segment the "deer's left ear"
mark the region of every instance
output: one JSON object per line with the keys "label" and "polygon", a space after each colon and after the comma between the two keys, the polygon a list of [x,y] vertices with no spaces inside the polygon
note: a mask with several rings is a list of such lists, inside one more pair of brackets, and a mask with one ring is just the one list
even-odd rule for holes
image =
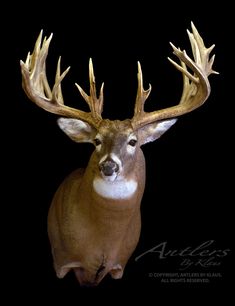
{"label": "deer's left ear", "polygon": [[138,137],[140,145],[146,144],[146,143],[155,141],[157,139],[167,131],[177,120],[175,117],[174,119],[164,120],[157,122],[149,124],[143,127],[138,130]]}

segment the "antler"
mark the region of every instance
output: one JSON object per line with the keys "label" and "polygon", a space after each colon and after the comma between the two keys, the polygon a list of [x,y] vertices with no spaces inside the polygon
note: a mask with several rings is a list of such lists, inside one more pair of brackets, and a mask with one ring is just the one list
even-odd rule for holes
{"label": "antler", "polygon": [[[140,64],[138,61],[138,88],[132,123],[135,128],[139,128],[147,124],[161,120],[176,117],[192,111],[202,105],[207,99],[210,93],[210,85],[207,77],[212,73],[217,74],[219,73],[212,69],[215,55],[214,55],[209,59],[210,54],[215,45],[213,45],[209,48],[206,48],[202,39],[193,23],[191,23],[192,33],[187,30],[192,49],[194,61],[187,54],[185,50],[181,52],[180,48],[176,48],[172,43],[170,43],[173,49],[173,53],[180,59],[181,66],[168,57],[169,61],[183,74],[183,90],[181,99],[178,105],[155,111],[148,113],[144,111],[144,104],[151,91],[151,84],[148,90],[144,90],[142,73]],[[193,74],[188,71],[187,67],[192,70]]]}
{"label": "antler", "polygon": [[61,75],[60,68],[61,57],[59,58],[55,77],[55,83],[52,89],[49,86],[46,74],[46,60],[50,43],[52,38],[52,33],[48,39],[45,37],[42,43],[42,31],[41,31],[35,45],[32,55],[29,53],[25,62],[21,61],[20,62],[22,74],[22,86],[29,99],[45,110],[55,114],[84,120],[97,128],[102,119],[101,115],[103,107],[103,83],[100,89],[100,94],[97,99],[96,92],[95,79],[93,69],[92,61],[90,58],[89,65],[90,93],[89,97],[80,86],[76,84],[82,96],[89,106],[91,112],[86,112],[64,105],[63,97],[61,87],[61,83],[68,72],[70,68],[69,66]]}

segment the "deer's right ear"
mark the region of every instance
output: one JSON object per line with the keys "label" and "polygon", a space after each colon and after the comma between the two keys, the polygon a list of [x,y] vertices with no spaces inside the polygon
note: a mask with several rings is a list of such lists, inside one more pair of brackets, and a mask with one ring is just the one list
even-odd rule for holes
{"label": "deer's right ear", "polygon": [[97,130],[89,124],[88,123],[81,120],[69,118],[58,118],[57,122],[59,126],[65,134],[67,134],[73,141],[78,142],[89,142],[93,143],[93,139],[95,135],[97,132]]}

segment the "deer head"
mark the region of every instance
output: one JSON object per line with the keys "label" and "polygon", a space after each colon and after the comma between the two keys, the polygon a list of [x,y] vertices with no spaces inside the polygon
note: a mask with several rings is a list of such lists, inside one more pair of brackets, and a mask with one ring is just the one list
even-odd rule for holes
{"label": "deer head", "polygon": [[180,65],[169,58],[169,61],[183,74],[183,92],[179,103],[174,106],[151,112],[145,112],[144,105],[151,91],[151,84],[146,91],[143,87],[143,78],[140,64],[138,61],[138,87],[133,117],[122,121],[102,119],[103,103],[103,83],[97,96],[92,60],[89,61],[89,69],[90,91],[89,95],[76,83],[77,88],[89,107],[90,112],[86,112],[64,105],[63,97],[61,89],[61,82],[70,69],[68,68],[61,74],[60,69],[60,57],[58,62],[54,85],[51,90],[46,75],[46,60],[52,35],[42,41],[42,31],[37,39],[33,53],[28,55],[25,62],[21,61],[22,81],[23,88],[29,99],[47,111],[62,116],[58,121],[59,127],[75,142],[89,142],[94,144],[95,150],[85,171],[78,170],[71,174],[61,185],[55,195],[49,212],[48,223],[48,228],[55,268],[58,277],[63,277],[69,270],[73,269],[78,280],[82,284],[98,284],[104,276],[109,272],[113,278],[120,278],[127,262],[138,242],[140,230],[140,204],[145,184],[145,161],[140,147],[144,144],[156,140],[174,124],[179,116],[188,113],[201,106],[207,99],[210,93],[209,74],[216,73],[212,68],[214,57],[209,58],[214,45],[209,48],[205,47],[204,42],[192,23],[192,33],[188,31],[193,55],[193,60],[183,51],[171,44],[174,53],[180,61]]}

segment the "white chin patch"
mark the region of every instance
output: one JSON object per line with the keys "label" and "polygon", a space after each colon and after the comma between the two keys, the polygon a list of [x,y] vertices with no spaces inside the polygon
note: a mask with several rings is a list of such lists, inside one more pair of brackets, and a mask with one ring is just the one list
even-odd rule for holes
{"label": "white chin patch", "polygon": [[[93,183],[93,187],[96,193],[105,198],[114,199],[127,199],[131,197],[134,194],[136,190],[138,185],[136,181],[132,180],[119,179],[115,180],[116,176],[113,180],[107,179],[109,180],[102,178],[98,177],[94,179]],[[108,177],[111,178],[112,176]]]}
{"label": "white chin patch", "polygon": [[117,177],[118,173],[116,172],[115,172],[110,176],[105,176],[101,171],[101,173],[103,180],[110,182],[114,182]]}

